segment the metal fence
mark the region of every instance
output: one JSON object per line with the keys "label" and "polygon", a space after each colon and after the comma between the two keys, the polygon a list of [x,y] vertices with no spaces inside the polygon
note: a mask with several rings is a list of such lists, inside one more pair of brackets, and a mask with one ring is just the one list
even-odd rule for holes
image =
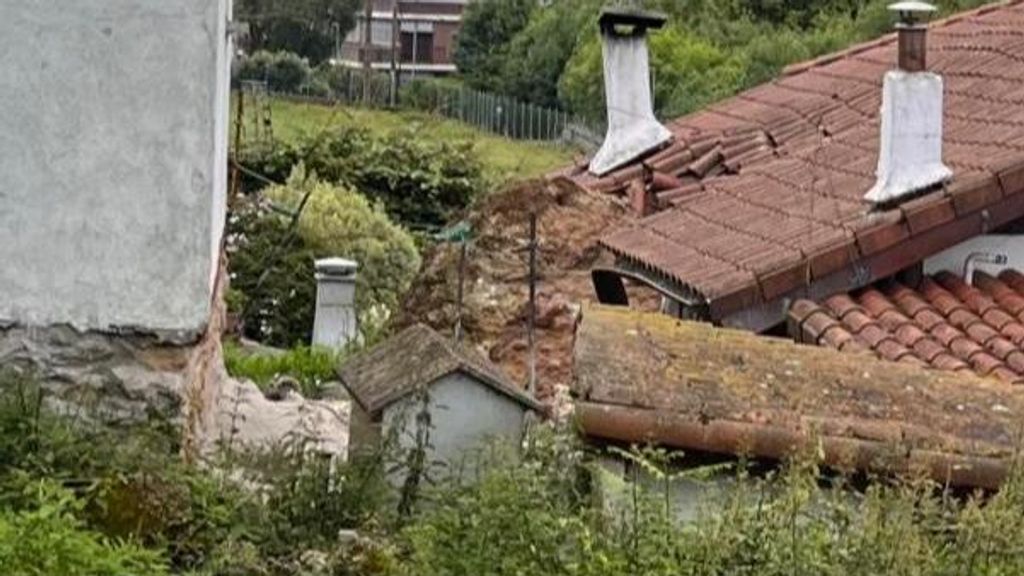
{"label": "metal fence", "polygon": [[428,111],[445,117],[462,121],[488,132],[519,140],[551,141],[576,140],[578,135],[591,135],[599,129],[564,111],[535,105],[503,95],[469,89],[463,86],[435,85],[416,93],[414,85],[410,85],[404,104],[420,110]]}
{"label": "metal fence", "polygon": [[589,121],[561,110],[539,106],[503,95],[470,89],[464,86],[444,83],[434,80],[420,80],[407,83],[393,95],[393,83],[388,73],[375,73],[369,76],[369,99],[365,101],[363,91],[367,77],[363,71],[355,69],[334,70],[325,84],[314,90],[306,90],[295,93],[274,93],[276,97],[326,104],[340,103],[366,105],[375,108],[399,108],[423,111],[467,123],[487,132],[518,140],[571,142],[586,147],[597,147],[603,138],[604,127],[598,123]]}

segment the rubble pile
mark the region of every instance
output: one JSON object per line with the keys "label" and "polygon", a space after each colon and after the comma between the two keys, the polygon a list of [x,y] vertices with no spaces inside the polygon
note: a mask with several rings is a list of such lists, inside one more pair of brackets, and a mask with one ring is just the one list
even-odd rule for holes
{"label": "rubble pile", "polygon": [[[629,216],[622,202],[611,196],[592,194],[565,180],[525,182],[495,193],[477,203],[467,219],[473,229],[467,257],[463,321],[467,340],[477,345],[515,380],[526,384],[528,377],[529,220],[531,212],[536,212],[538,233],[537,334],[538,397],[549,398],[557,387],[571,383],[571,352],[574,328],[580,304],[595,299],[590,274],[592,266],[611,263],[596,244],[599,237]],[[419,320],[447,334],[455,327],[459,254],[459,244],[439,244],[424,254],[424,266],[396,323],[403,327]]]}

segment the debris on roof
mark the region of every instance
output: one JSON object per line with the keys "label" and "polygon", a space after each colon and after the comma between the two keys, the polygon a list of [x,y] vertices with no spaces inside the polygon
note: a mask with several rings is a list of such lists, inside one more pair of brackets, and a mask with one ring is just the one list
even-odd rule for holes
{"label": "debris on roof", "polygon": [[953,372],[924,369],[916,363],[891,363],[864,353],[847,353],[673,318],[616,307],[591,306],[584,309],[575,347],[576,415],[588,437],[631,443],[652,442],[687,450],[781,460],[811,441],[820,441],[826,464],[841,469],[898,472],[921,469],[939,481],[961,486],[996,487],[1004,478],[1017,442],[1024,409],[1024,389],[994,379],[980,378],[969,371]]}
{"label": "debris on roof", "polygon": [[428,386],[442,377],[459,372],[469,375],[495,390],[533,409],[541,409],[540,404],[502,373],[500,369],[469,346],[457,344],[421,323],[408,328],[381,344],[347,361],[339,371],[340,379],[358,403],[371,415],[375,415],[392,403],[411,394],[421,386]]}
{"label": "debris on roof", "polygon": [[[527,382],[528,355],[526,321],[528,298],[528,261],[529,213],[535,211],[538,216],[538,269],[539,273],[537,325],[538,397],[549,398],[558,387],[568,387],[571,381],[572,343],[578,303],[595,299],[590,272],[595,265],[611,264],[611,257],[597,248],[598,237],[610,228],[632,217],[611,197],[590,194],[576,186],[559,183],[528,182],[489,193],[467,216],[475,235],[469,246],[465,287],[464,326],[467,340],[487,351],[488,357],[516,382]],[[400,311],[395,324],[405,326],[421,321],[439,330],[450,330],[455,324],[458,269],[458,248],[439,244],[425,251],[423,268]]]}
{"label": "debris on roof", "polygon": [[919,286],[913,287],[897,281],[887,281],[852,294],[838,294],[818,303],[807,300],[796,301],[790,312],[790,334],[799,341],[845,350],[870,351],[883,359],[955,371],[970,371],[1014,384],[1024,383],[1024,274],[1008,268],[997,277],[981,272],[974,272],[974,286],[948,271],[924,278]]}
{"label": "debris on roof", "polygon": [[[954,172],[954,179],[938,191],[885,210],[873,210],[862,198],[874,183],[879,150],[879,113],[883,75],[896,64],[896,37],[891,35],[787,70],[781,78],[668,124],[676,140],[664,150],[598,179],[578,165],[557,174],[591,191],[620,196],[638,181],[654,194],[659,212],[603,236],[602,244],[628,267],[668,281],[707,304],[711,320],[761,331],[785,317],[784,299],[800,297],[814,285],[828,284],[832,293],[864,286],[965,239],[1024,216],[1024,62],[1017,58],[1024,26],[1024,8],[1019,1],[980,8],[931,25],[929,33],[929,68],[941,74],[945,80],[944,161]],[[731,317],[756,307],[764,314],[761,322]]]}

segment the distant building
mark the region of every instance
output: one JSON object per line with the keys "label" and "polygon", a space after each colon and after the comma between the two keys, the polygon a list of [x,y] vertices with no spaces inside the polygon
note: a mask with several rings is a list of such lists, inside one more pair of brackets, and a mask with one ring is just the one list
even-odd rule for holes
{"label": "distant building", "polygon": [[[441,75],[453,73],[457,70],[453,60],[455,46],[462,23],[462,14],[468,0],[374,0],[371,28],[371,38],[370,57],[373,69],[383,71],[391,69],[393,50],[403,79],[420,75]],[[361,9],[357,14],[357,24],[341,45],[337,60],[344,65],[354,67],[363,67],[365,32],[365,14]]]}
{"label": "distant building", "polygon": [[541,410],[540,404],[502,373],[495,365],[471,348],[454,342],[423,325],[415,325],[346,363],[338,375],[353,400],[351,420],[350,443],[353,451],[373,449],[384,434],[395,433],[402,449],[414,448],[420,416],[424,413],[424,400],[429,416],[429,445],[426,461],[456,464],[471,449],[491,438],[504,438],[517,441],[522,435],[527,412]]}

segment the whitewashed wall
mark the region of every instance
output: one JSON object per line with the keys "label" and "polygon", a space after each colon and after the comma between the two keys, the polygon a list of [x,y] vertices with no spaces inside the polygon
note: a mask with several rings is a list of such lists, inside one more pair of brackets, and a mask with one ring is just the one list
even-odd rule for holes
{"label": "whitewashed wall", "polygon": [[[462,373],[455,373],[441,379],[432,385],[429,390],[431,423],[430,442],[433,448],[427,452],[428,462],[442,462],[454,467],[460,466],[464,461],[474,459],[474,449],[484,448],[489,440],[500,438],[516,443],[522,437],[526,408],[521,404]],[[416,419],[421,407],[415,404],[415,400],[407,399],[385,408],[382,419],[383,430],[400,430],[399,443],[403,449],[415,448]]]}
{"label": "whitewashed wall", "polygon": [[133,328],[194,332],[206,323],[225,213],[229,62],[231,54],[227,28],[231,0],[3,0],[0,4],[0,321],[31,325],[70,324],[83,329]]}

